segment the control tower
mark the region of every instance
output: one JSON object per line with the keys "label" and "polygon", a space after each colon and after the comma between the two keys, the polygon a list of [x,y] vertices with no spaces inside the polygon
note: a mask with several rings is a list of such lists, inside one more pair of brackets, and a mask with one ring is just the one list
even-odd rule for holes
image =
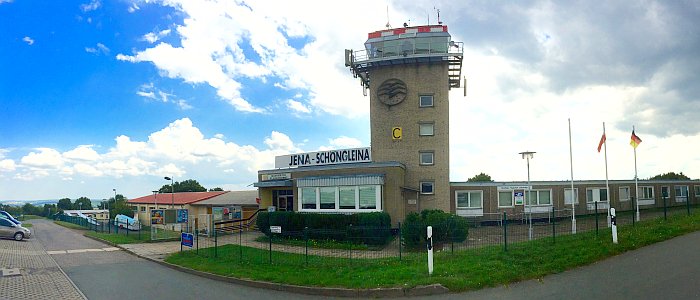
{"label": "control tower", "polygon": [[394,161],[402,163],[406,168],[403,197],[408,212],[426,209],[439,209],[450,212],[449,157],[449,89],[460,87],[463,52],[463,43],[452,41],[447,26],[441,25],[427,25],[383,30],[369,33],[363,50],[345,50],[345,65],[349,67],[354,77],[359,78],[365,95],[369,89],[370,101],[371,143],[372,160],[376,162]]}

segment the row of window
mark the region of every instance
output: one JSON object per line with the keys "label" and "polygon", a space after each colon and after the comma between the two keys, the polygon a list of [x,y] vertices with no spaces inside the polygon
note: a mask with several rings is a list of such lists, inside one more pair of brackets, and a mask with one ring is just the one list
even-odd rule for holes
{"label": "row of window", "polygon": [[[483,208],[483,191],[456,191],[456,204],[457,208],[465,208],[469,209],[478,208]],[[525,191],[526,195],[524,201],[527,201],[527,205],[539,206],[548,205],[552,205],[552,191],[547,189],[545,190],[535,190]],[[601,202],[608,202],[607,188],[587,188],[586,193],[586,203]],[[498,207],[513,207],[515,198],[515,191],[498,191]],[[654,188],[651,186],[641,186],[639,189],[639,200],[650,200],[654,199]],[[683,200],[688,198],[688,186],[674,186],[676,199]],[[630,187],[619,187],[619,201],[630,201]],[[571,189],[569,188],[564,191],[565,204],[572,205],[572,196]],[[669,187],[665,186],[662,189],[662,197],[668,198]],[[700,197],[700,186],[694,186],[695,196]],[[573,194],[575,198],[578,194],[578,190],[576,187]],[[423,182],[421,185],[421,191],[423,191]],[[432,184],[429,189],[432,191]]]}
{"label": "row of window", "polygon": [[343,186],[321,187],[305,187],[299,188],[300,207],[302,211],[372,211],[381,210],[381,185],[362,185],[358,186]]}

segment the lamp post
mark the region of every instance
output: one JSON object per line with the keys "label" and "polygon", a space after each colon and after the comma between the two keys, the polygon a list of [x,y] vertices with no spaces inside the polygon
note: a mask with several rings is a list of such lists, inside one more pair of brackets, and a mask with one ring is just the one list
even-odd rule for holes
{"label": "lamp post", "polygon": [[166,176],[166,177],[163,178],[166,180],[170,180],[171,182],[171,208],[174,208],[174,179]]}
{"label": "lamp post", "polygon": [[[117,200],[116,198],[117,194],[116,189],[115,187],[113,190],[115,197],[114,195],[115,205]],[[110,216],[110,214],[109,201],[107,202],[108,216],[109,218]]]}
{"label": "lamp post", "polygon": [[[529,160],[534,157],[535,152],[529,151],[524,151],[526,152],[522,152],[518,153],[523,157],[521,158],[526,159],[527,163],[527,191],[525,199],[525,204],[524,209],[526,213],[528,213],[528,234],[530,241],[533,237],[532,222],[531,213],[533,212],[527,212],[527,207],[530,200],[530,194],[531,188],[530,183],[530,179]],[[532,210],[531,207],[530,210]]]}

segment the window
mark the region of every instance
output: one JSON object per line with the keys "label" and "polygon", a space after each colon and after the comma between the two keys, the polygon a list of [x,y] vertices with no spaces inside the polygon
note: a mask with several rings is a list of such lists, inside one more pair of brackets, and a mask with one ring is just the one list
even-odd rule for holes
{"label": "window", "polygon": [[431,107],[434,105],[433,100],[433,96],[431,95],[421,95],[419,101],[420,102],[419,105],[421,107]]}
{"label": "window", "polygon": [[304,209],[316,209],[316,188],[302,188],[300,189],[301,193],[302,207]]}
{"label": "window", "polygon": [[628,187],[620,187],[619,190],[619,200],[622,201],[629,201],[630,199],[630,188]]}
{"label": "window", "polygon": [[335,196],[336,188],[334,187],[321,187],[320,189],[319,187],[320,205],[320,209],[335,209]]}
{"label": "window", "polygon": [[425,182],[420,182],[420,190],[421,194],[434,194],[434,188],[433,190],[434,182],[430,182],[424,181]]}
{"label": "window", "polygon": [[376,186],[359,186],[359,199],[360,209],[376,209],[377,205],[377,191]]}
{"label": "window", "polygon": [[[572,194],[572,190],[570,188],[564,190],[564,195],[565,205],[570,205],[575,202],[575,204],[578,204],[578,188],[574,188],[573,196]],[[571,200],[573,199],[574,201]]]}
{"label": "window", "polygon": [[9,220],[2,218],[0,218],[0,224],[1,226],[12,227],[13,223],[12,224]]}
{"label": "window", "polygon": [[675,197],[677,202],[684,202],[687,200],[688,196],[688,186],[676,186],[674,187],[675,191]]}
{"label": "window", "polygon": [[434,123],[419,123],[419,135],[422,136],[433,136],[434,134]]}
{"label": "window", "polygon": [[420,165],[433,165],[434,163],[434,152],[421,152],[419,153],[420,159]]}
{"label": "window", "polygon": [[140,209],[141,212],[145,212],[146,210],[146,206],[141,206]]}
{"label": "window", "polygon": [[377,211],[381,209],[381,185],[365,185],[363,186],[338,186],[316,187],[303,187],[299,189],[301,200],[301,211],[310,210],[332,211],[365,210]]}
{"label": "window", "polygon": [[700,197],[700,186],[694,186],[694,189],[695,193],[694,193],[696,197]]}
{"label": "window", "polygon": [[356,187],[352,186],[352,187],[341,186],[343,187],[339,187],[339,208],[342,209],[355,209],[356,207]]}
{"label": "window", "polygon": [[662,198],[669,198],[670,195],[669,190],[670,190],[668,186],[662,186],[661,189]]}
{"label": "window", "polygon": [[529,190],[531,191],[525,193],[527,193],[527,201],[528,205],[551,205],[551,191],[549,190]]}
{"label": "window", "polygon": [[647,200],[654,199],[654,192],[653,187],[649,186],[641,186],[643,187],[639,187],[638,194],[639,200]]}
{"label": "window", "polygon": [[607,193],[607,189],[603,188],[588,188],[587,191],[586,199],[587,203],[598,202],[607,202],[608,200]]}
{"label": "window", "polygon": [[457,191],[456,194],[457,204],[457,208],[482,208],[482,198],[483,191]]}
{"label": "window", "polygon": [[498,194],[498,206],[501,207],[512,207],[513,205],[513,192],[511,191],[499,191]]}

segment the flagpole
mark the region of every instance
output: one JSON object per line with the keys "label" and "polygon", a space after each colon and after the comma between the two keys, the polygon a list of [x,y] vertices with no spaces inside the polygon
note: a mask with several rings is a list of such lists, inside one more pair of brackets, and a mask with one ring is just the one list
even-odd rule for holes
{"label": "flagpole", "polygon": [[[636,221],[639,222],[640,220],[639,204],[638,189],[638,181],[637,168],[637,164],[636,147],[633,147],[634,154],[635,176],[635,190],[636,202],[635,200],[636,208]],[[633,127],[633,135],[635,130],[634,125]]]}
{"label": "flagpole", "polygon": [[570,153],[570,161],[571,183],[571,195],[572,205],[571,203],[572,211],[572,225],[571,230],[573,235],[574,234],[576,233],[576,228],[575,207],[576,199],[578,195],[575,192],[574,187],[573,170],[572,153],[572,149],[571,126],[570,119],[569,117],[568,121]]}
{"label": "flagpole", "polygon": [[[608,176],[607,155],[607,136],[604,141],[605,162],[606,184],[606,195],[608,204],[607,213],[607,224],[609,228],[611,225],[611,218],[610,214],[611,200],[608,180]],[[604,135],[606,135],[605,128],[605,122],[603,122]]]}

